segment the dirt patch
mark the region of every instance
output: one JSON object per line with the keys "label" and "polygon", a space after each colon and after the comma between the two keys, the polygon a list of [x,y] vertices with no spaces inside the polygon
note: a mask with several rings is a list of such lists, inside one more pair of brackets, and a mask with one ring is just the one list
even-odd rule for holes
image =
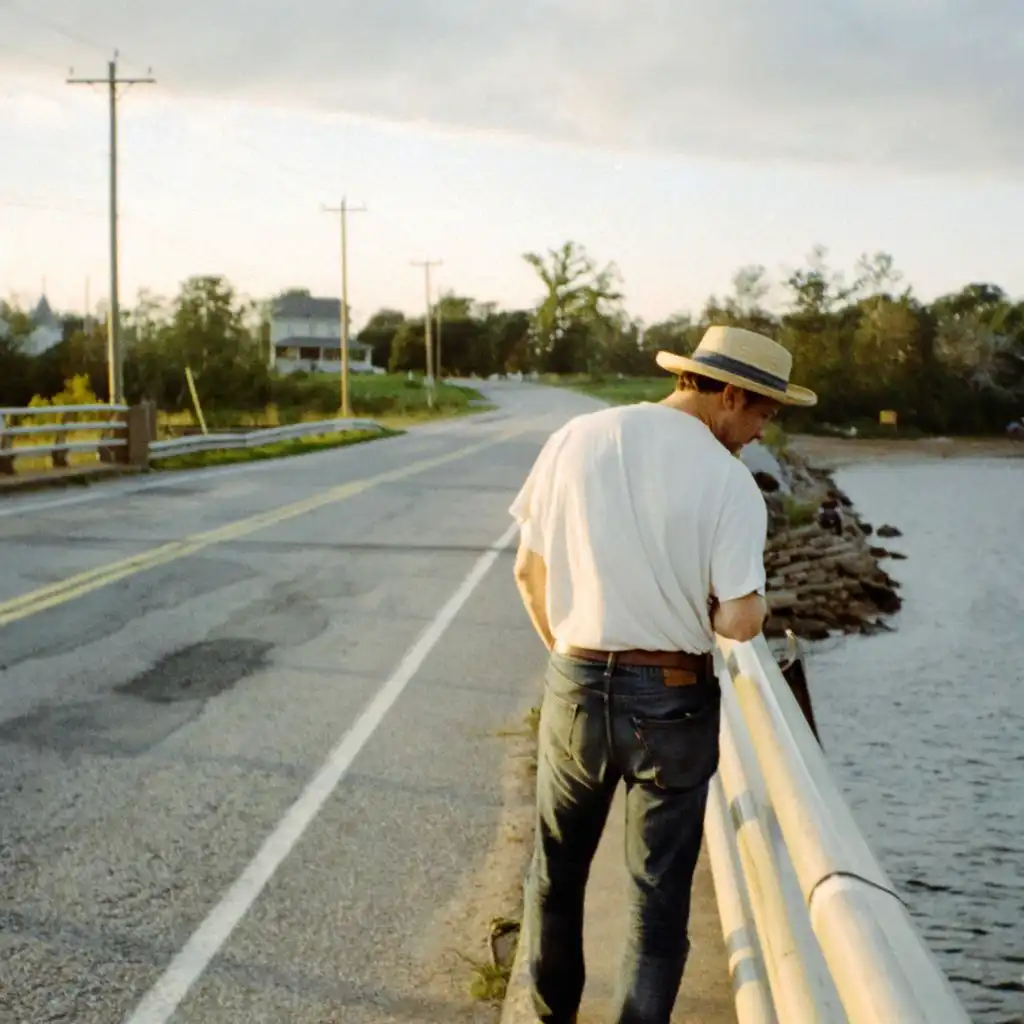
{"label": "dirt patch", "polygon": [[521,718],[511,724],[496,741],[507,744],[502,773],[503,809],[490,849],[477,872],[454,900],[439,912],[430,933],[439,937],[425,950],[421,983],[425,994],[445,1006],[445,1024],[492,1024],[500,1019],[501,1003],[484,1001],[471,995],[470,986],[480,976],[473,964],[488,965],[491,961],[490,937],[495,919],[519,917],[522,903],[522,883],[532,848],[534,801],[536,737],[530,725]]}

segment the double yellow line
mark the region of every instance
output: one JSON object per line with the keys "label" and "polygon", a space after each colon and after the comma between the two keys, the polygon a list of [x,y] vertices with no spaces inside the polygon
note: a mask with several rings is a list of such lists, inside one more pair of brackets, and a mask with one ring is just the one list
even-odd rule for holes
{"label": "double yellow line", "polygon": [[497,436],[444,455],[418,461],[396,470],[340,485],[309,498],[168,543],[130,557],[83,572],[0,603],[0,628],[90,593],[125,578],[186,557],[217,544],[238,539],[324,507],[341,502],[381,484],[397,481],[471,455],[523,433],[528,427],[524,426],[504,432]]}

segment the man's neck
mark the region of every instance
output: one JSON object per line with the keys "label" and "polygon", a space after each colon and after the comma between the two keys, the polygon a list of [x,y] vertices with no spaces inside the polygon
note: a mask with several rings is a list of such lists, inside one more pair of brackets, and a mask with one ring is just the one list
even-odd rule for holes
{"label": "man's neck", "polygon": [[[696,391],[685,390],[681,391],[676,390],[660,403],[676,411],[682,412],[693,417],[703,424],[709,431],[726,449],[731,450],[722,441],[714,427],[714,419],[711,409],[711,404],[717,399],[716,395],[706,395]],[[734,450],[730,454],[737,454]]]}
{"label": "man's neck", "polygon": [[712,419],[708,406],[707,397],[696,391],[685,391],[677,390],[662,400],[661,404],[677,411],[683,412],[694,417],[714,432],[712,428]]}

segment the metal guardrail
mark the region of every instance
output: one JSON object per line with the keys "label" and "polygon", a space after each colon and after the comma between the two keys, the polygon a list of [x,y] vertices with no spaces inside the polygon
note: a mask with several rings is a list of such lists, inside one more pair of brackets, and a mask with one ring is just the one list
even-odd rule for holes
{"label": "metal guardrail", "polygon": [[[66,466],[68,453],[96,451],[102,454],[108,450],[127,447],[127,405],[92,404],[73,406],[0,407],[0,472],[14,472],[14,460],[27,456],[49,455],[55,468]],[[17,438],[40,439],[48,435],[54,436],[52,441],[42,443],[14,444]],[[24,424],[23,420],[44,417],[58,416],[57,422]],[[98,437],[68,440],[68,435],[79,435],[94,432]],[[79,417],[106,414],[104,419],[79,419]]]}
{"label": "metal guardrail", "polygon": [[[187,453],[234,449],[254,449],[286,440],[319,436],[353,430],[384,431],[382,425],[369,419],[339,418],[245,431],[191,435],[157,441],[149,440],[155,428],[155,410],[145,410],[130,433],[129,423],[136,410],[124,405],[94,405],[0,408],[0,473],[13,474],[16,460],[28,456],[50,456],[54,468],[66,468],[68,454],[75,452],[98,452],[102,461],[132,461],[138,465]],[[23,423],[28,418],[57,417],[57,422]]]}
{"label": "metal guardrail", "polygon": [[917,932],[899,896],[861,834],[807,722],[763,637],[742,645],[720,640],[718,662],[723,701],[720,769],[711,786],[706,821],[707,844],[732,975],[738,1024],[971,1024],[951,986]]}
{"label": "metal guardrail", "polygon": [[365,419],[341,418],[270,428],[260,428],[242,433],[216,433],[193,435],[151,442],[149,446],[149,457],[151,461],[189,453],[219,450],[258,448],[286,440],[318,436],[352,430],[372,430],[383,431],[383,427],[374,421]]}

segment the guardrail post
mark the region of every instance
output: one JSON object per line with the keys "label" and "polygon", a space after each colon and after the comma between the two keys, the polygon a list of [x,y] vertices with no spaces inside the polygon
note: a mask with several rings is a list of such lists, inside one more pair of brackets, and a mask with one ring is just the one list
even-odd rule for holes
{"label": "guardrail post", "polygon": [[0,413],[0,474],[11,475],[15,474],[14,461],[14,456],[4,453],[13,448],[13,440],[12,436],[6,433],[5,428],[6,421],[4,416]]}
{"label": "guardrail post", "polygon": [[155,439],[155,404],[150,401],[145,401],[130,408],[125,416],[126,428],[126,446],[115,450],[121,453],[122,460],[125,464],[136,467],[146,467],[149,461],[149,448],[151,441]]}
{"label": "guardrail post", "polygon": [[58,416],[57,428],[54,433],[54,446],[51,451],[51,462],[54,468],[60,469],[67,468],[68,462],[68,452],[66,448],[61,448],[60,445],[67,443],[67,430],[59,430],[59,426],[67,423],[67,416],[70,414],[63,413]]}
{"label": "guardrail post", "polygon": [[[104,464],[122,463],[125,461],[124,448],[120,446],[115,446],[100,444],[97,448],[97,455],[100,462]],[[113,429],[108,429],[104,434],[103,440],[112,440],[118,437],[120,431]],[[113,413],[109,416],[111,420],[118,420],[125,421],[126,417],[124,413]]]}

